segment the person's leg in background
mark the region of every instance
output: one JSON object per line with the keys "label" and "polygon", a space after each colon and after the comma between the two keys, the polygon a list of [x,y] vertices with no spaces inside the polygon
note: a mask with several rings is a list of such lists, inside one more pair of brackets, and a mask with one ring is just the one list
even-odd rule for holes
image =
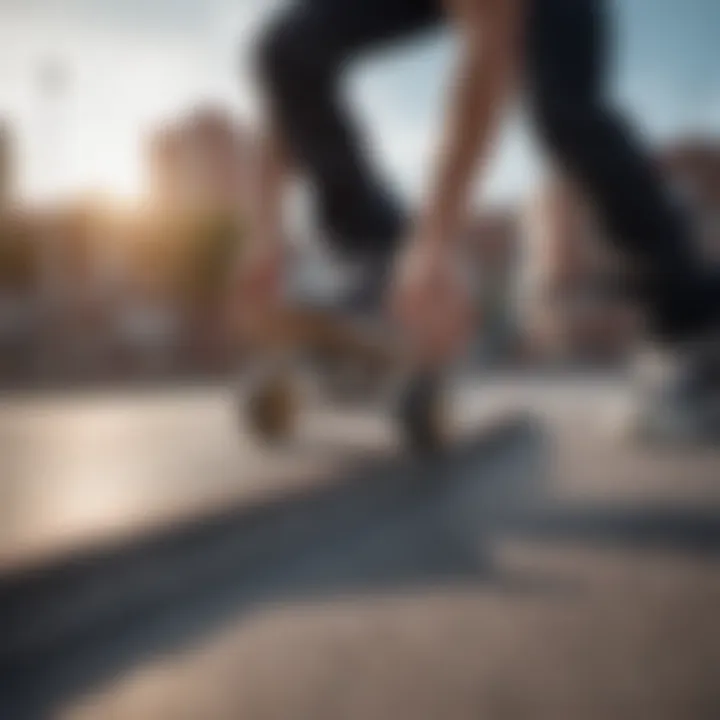
{"label": "person's leg in background", "polygon": [[315,197],[321,226],[336,247],[354,256],[390,255],[404,228],[404,213],[396,199],[373,167],[369,152],[353,122],[343,96],[344,70],[359,54],[381,47],[384,43],[404,38],[438,23],[442,17],[439,0],[300,0],[292,4],[272,22],[261,38],[258,53],[258,71],[275,127],[281,136],[288,162],[309,179]]}
{"label": "person's leg in background", "polygon": [[610,105],[605,93],[609,40],[607,3],[603,0],[530,0],[531,6],[528,22],[527,72],[531,104],[538,129],[554,160],[584,190],[595,205],[611,240],[616,243],[636,275],[642,300],[648,307],[656,332],[671,339],[692,334],[710,321],[711,303],[703,293],[705,273],[686,222],[640,143]]}
{"label": "person's leg in background", "polygon": [[612,108],[605,94],[609,45],[608,8],[605,0],[529,0],[526,48],[526,68],[530,106],[539,134],[559,168],[575,181],[593,203],[609,237],[627,261],[632,293],[641,302],[656,340],[675,346],[700,338],[720,321],[720,285],[703,264],[689,227],[642,146]]}

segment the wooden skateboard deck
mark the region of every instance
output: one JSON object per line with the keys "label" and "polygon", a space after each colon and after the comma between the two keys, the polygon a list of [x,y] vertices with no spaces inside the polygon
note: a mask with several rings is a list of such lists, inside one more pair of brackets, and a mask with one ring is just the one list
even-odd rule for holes
{"label": "wooden skateboard deck", "polygon": [[389,372],[402,362],[403,356],[400,345],[378,321],[356,318],[343,314],[325,310],[301,307],[284,307],[279,309],[266,321],[252,332],[245,349],[249,355],[259,357],[271,355],[293,357],[304,356],[328,362],[354,363],[370,371],[381,373]]}
{"label": "wooden skateboard deck", "polygon": [[242,403],[242,414],[253,433],[266,440],[284,439],[291,434],[301,404],[297,387],[293,377],[297,363],[307,361],[316,369],[324,387],[332,386],[339,375],[350,376],[360,389],[355,395],[364,399],[376,395],[376,391],[396,380],[399,387],[393,399],[393,410],[409,444],[416,448],[431,449],[444,444],[446,429],[444,397],[438,375],[414,372],[398,339],[379,319],[356,317],[348,314],[309,307],[280,307],[253,330],[246,342],[245,351],[255,362],[256,374]]}

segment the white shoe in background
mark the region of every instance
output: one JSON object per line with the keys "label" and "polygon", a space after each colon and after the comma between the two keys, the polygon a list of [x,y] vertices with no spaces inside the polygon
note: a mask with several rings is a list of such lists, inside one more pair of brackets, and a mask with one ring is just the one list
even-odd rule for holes
{"label": "white shoe in background", "polygon": [[639,440],[662,444],[687,444],[720,442],[720,337],[713,337],[669,350],[652,350],[639,353],[632,372],[629,407],[622,424],[623,432]]}

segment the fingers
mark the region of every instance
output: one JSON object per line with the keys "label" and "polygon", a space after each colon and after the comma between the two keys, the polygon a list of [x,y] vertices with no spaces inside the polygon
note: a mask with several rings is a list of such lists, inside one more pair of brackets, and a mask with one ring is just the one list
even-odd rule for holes
{"label": "fingers", "polygon": [[234,326],[242,339],[251,342],[263,332],[263,328],[268,322],[280,303],[283,273],[283,265],[280,253],[260,252],[247,258],[235,271],[231,286],[230,301],[234,318]]}
{"label": "fingers", "polygon": [[459,354],[469,341],[474,324],[474,314],[470,297],[463,286],[452,281],[442,284],[410,283],[398,288],[392,299],[391,311],[413,353],[421,358],[434,362],[446,362]]}
{"label": "fingers", "polygon": [[463,298],[458,297],[450,301],[436,304],[433,314],[429,313],[419,319],[414,331],[414,340],[422,357],[427,357],[430,361],[442,363],[450,361],[462,351],[469,338],[472,325],[469,307]]}

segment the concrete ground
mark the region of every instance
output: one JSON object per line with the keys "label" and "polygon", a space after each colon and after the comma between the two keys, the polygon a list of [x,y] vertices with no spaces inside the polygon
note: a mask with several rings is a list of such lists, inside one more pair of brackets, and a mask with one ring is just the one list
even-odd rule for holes
{"label": "concrete ground", "polygon": [[[282,451],[259,448],[237,428],[230,397],[220,388],[6,400],[0,407],[0,601],[6,641],[0,644],[0,717],[86,718],[593,718],[720,718],[720,449],[642,449],[611,434],[608,419],[624,396],[617,380],[577,378],[507,378],[461,385],[459,396],[462,444],[450,458],[417,464],[399,454],[386,418],[314,407],[296,444]],[[514,407],[529,410],[544,423],[517,423],[490,436],[482,423]]]}

